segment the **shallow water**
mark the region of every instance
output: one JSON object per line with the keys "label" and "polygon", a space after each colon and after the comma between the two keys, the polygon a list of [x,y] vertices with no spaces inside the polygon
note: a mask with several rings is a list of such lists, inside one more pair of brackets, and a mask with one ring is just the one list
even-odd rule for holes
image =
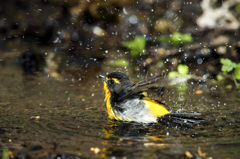
{"label": "shallow water", "polygon": [[[175,127],[167,127],[160,124],[155,124],[147,126],[134,123],[125,123],[108,120],[106,110],[103,100],[104,96],[101,82],[96,78],[96,74],[105,74],[107,69],[100,71],[89,70],[77,76],[70,73],[65,73],[62,77],[61,81],[41,74],[34,76],[23,76],[20,68],[11,65],[7,65],[1,68],[0,81],[0,127],[1,145],[4,145],[14,152],[27,153],[33,158],[45,158],[46,154],[53,152],[59,152],[68,154],[72,154],[81,158],[99,158],[103,157],[134,158],[184,158],[184,152],[189,151],[196,156],[198,148],[209,157],[218,158],[238,158],[240,142],[240,106],[239,93],[235,90],[227,90],[224,85],[204,83],[200,84],[196,82],[188,83],[186,89],[180,89],[184,86],[169,86],[164,89],[162,98],[154,91],[149,95],[153,98],[166,102],[168,110],[183,112],[200,112],[205,119],[204,124],[193,128]],[[38,145],[42,147],[35,151],[23,149],[29,145]],[[92,148],[99,148],[100,152],[96,153],[90,150]],[[197,90],[202,90],[203,94],[193,94]],[[131,76],[129,77],[135,81],[140,80],[135,77]],[[35,119],[38,115],[40,119]]]}

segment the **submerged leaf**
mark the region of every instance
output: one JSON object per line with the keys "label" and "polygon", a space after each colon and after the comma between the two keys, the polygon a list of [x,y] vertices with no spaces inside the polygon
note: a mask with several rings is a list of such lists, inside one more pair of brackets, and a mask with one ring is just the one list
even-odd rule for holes
{"label": "submerged leaf", "polygon": [[182,83],[182,84],[177,85],[177,89],[179,94],[181,95],[185,95],[187,90],[188,90],[188,86],[186,84]]}

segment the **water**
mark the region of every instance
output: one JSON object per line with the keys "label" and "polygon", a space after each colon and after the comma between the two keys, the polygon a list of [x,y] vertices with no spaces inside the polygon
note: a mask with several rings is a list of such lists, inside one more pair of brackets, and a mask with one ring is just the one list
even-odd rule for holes
{"label": "water", "polygon": [[[166,87],[161,98],[156,90],[149,93],[151,97],[166,102],[168,110],[174,111],[189,112],[193,111],[202,113],[205,118],[204,124],[190,129],[175,127],[167,127],[160,124],[154,124],[146,126],[134,123],[125,123],[114,121],[107,119],[106,109],[103,101],[104,97],[102,83],[96,78],[96,74],[105,74],[105,72],[88,71],[80,77],[69,73],[64,74],[63,81],[40,74],[35,76],[23,76],[20,68],[10,65],[1,68],[0,81],[0,127],[1,145],[5,145],[10,150],[18,154],[26,153],[33,158],[45,158],[47,154],[58,153],[72,154],[81,158],[102,158],[100,157],[117,158],[184,158],[185,151],[189,151],[196,156],[199,149],[209,157],[218,158],[238,158],[240,142],[240,106],[239,93],[235,90],[227,90],[224,85],[206,84],[199,85],[198,83],[186,85],[188,89],[182,90],[175,86]],[[35,150],[23,148],[32,146],[37,145],[41,147]],[[197,90],[202,90],[203,94],[193,94]],[[137,80],[133,74],[129,79]]]}

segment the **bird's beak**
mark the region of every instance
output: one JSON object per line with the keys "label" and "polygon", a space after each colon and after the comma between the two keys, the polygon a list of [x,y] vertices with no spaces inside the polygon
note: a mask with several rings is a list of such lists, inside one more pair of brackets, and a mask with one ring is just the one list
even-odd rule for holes
{"label": "bird's beak", "polygon": [[97,76],[104,81],[107,82],[106,77],[102,75]]}

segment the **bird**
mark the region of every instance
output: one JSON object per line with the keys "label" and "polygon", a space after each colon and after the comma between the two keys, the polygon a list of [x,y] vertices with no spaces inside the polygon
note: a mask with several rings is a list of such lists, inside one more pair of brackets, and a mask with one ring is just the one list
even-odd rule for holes
{"label": "bird", "polygon": [[204,119],[198,117],[202,113],[172,113],[167,110],[162,102],[147,97],[146,92],[140,89],[140,87],[148,85],[153,83],[160,79],[159,77],[155,77],[151,79],[139,82],[140,83],[133,83],[128,77],[125,73],[116,71],[117,72],[113,72],[106,76],[101,75],[97,76],[103,81],[103,88],[105,93],[105,97],[104,101],[106,104],[108,116],[110,119],[129,122],[134,122],[147,124],[160,122],[169,124],[173,123],[182,125],[184,124],[190,126],[201,123]]}

